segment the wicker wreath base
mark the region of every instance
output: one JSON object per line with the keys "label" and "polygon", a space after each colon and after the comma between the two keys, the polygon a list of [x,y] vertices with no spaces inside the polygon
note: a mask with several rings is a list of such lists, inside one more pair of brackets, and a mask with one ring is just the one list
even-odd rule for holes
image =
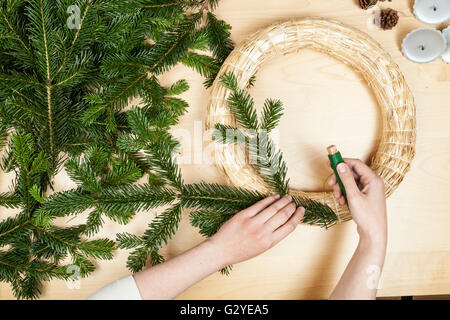
{"label": "wicker wreath base", "polygon": [[[384,180],[387,198],[398,187],[408,170],[415,153],[416,130],[415,107],[413,96],[399,68],[389,55],[379,44],[366,34],[337,22],[318,18],[303,18],[272,25],[253,34],[239,45],[228,57],[211,89],[208,105],[207,129],[212,129],[216,123],[236,126],[236,123],[228,108],[226,100],[230,93],[219,81],[220,76],[228,72],[234,72],[241,88],[245,87],[261,65],[269,59],[277,55],[295,53],[304,48],[311,48],[330,55],[349,65],[363,76],[374,92],[382,113],[383,130],[381,140],[376,153],[369,166]],[[245,148],[212,142],[214,146],[215,161],[219,169],[231,184],[245,188],[256,190],[264,193],[269,191],[259,174],[248,162]],[[339,205],[331,192],[304,192],[292,189],[292,194],[302,196],[328,204],[336,212],[340,222],[351,220],[351,215],[347,206]]]}

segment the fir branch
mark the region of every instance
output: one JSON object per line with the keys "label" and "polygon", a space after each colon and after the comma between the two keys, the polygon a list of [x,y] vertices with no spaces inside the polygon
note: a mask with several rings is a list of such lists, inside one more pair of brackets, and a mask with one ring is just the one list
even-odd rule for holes
{"label": "fir branch", "polygon": [[184,185],[180,196],[182,207],[197,210],[195,209],[215,210],[223,212],[225,210],[231,210],[237,212],[250,206],[264,197],[263,195],[258,192],[241,188],[214,184],[198,183],[200,184],[188,184]]}
{"label": "fir branch", "polygon": [[41,87],[42,85],[37,79],[32,76],[24,76],[16,73],[8,74],[4,74],[0,73],[0,83],[6,87],[11,89],[12,90],[18,90],[25,89],[29,87],[35,87],[33,88]]}
{"label": "fir branch", "polygon": [[258,132],[256,136],[255,136],[249,141],[248,146],[249,157],[251,162],[259,171],[264,180],[273,191],[281,195],[289,194],[289,179],[287,179],[287,166],[283,159],[282,153],[276,149],[275,145],[266,132]]}
{"label": "fir branch", "polygon": [[20,207],[21,203],[21,199],[20,198],[17,194],[7,193],[0,193],[0,206],[2,206],[6,208],[16,208]]}
{"label": "fir branch", "polygon": [[256,76],[255,74],[251,76],[246,87],[246,89],[250,89],[250,88],[254,87],[256,80]]}
{"label": "fir branch", "polygon": [[142,270],[149,256],[152,264],[160,263],[164,260],[158,253],[159,248],[164,244],[166,244],[175,232],[181,219],[181,208],[180,204],[175,204],[174,206],[168,209],[159,215],[150,223],[149,227],[141,238],[137,238],[129,234],[120,234],[117,239],[120,248],[131,248],[138,244],[138,247],[130,255],[127,262],[127,266],[131,271],[136,272]]}
{"label": "fir branch", "polygon": [[166,187],[156,187],[146,184],[140,185],[125,185],[117,187],[104,189],[100,198],[96,199],[96,202],[101,209],[105,211],[132,211],[147,210],[172,203],[176,198],[175,193]]}
{"label": "fir branch", "polygon": [[253,130],[259,129],[259,125],[256,110],[254,104],[253,98],[244,90],[240,90],[238,87],[237,81],[233,73],[228,73],[222,76],[221,81],[224,87],[233,91],[228,99],[228,105],[232,114],[236,119],[239,125],[240,125],[246,129]]}
{"label": "fir branch", "polygon": [[214,141],[217,141],[223,144],[239,144],[243,143],[248,144],[250,137],[240,130],[232,126],[218,123],[215,125],[215,129],[212,136]]}
{"label": "fir branch", "polygon": [[131,162],[123,162],[117,163],[119,161],[115,161],[111,171],[104,176],[101,181],[101,186],[116,186],[121,185],[130,184],[135,182],[142,177],[143,174],[141,170],[135,163]]}
{"label": "fir branch", "polygon": [[104,212],[105,215],[113,221],[123,225],[127,224],[132,220],[136,213],[135,211],[124,211],[120,210],[120,211],[109,210]]}
{"label": "fir branch", "polygon": [[43,206],[43,210],[48,214],[52,216],[60,217],[75,214],[81,213],[90,208],[94,206],[98,203],[98,199],[88,194],[85,194],[77,190],[72,190],[56,193],[49,196],[46,200]]}
{"label": "fir branch", "polygon": [[[141,246],[132,251],[128,257],[126,267],[134,273],[138,272],[142,270],[146,264],[149,258],[152,254],[152,249],[148,248],[145,246]],[[152,263],[152,265],[154,261],[153,259]],[[115,240],[118,241],[118,239]],[[162,260],[157,260],[160,261]]]}
{"label": "fir branch", "polygon": [[80,235],[84,230],[84,226],[79,226],[62,229],[63,228],[53,227],[48,229],[37,226],[33,226],[40,240],[45,243],[52,248],[55,252],[60,253],[72,252],[72,251],[77,249],[80,242]]}
{"label": "fir branch", "polygon": [[170,86],[167,90],[166,95],[169,96],[174,96],[179,95],[189,90],[189,86],[186,80],[179,80]]}
{"label": "fir branch", "polygon": [[83,242],[78,245],[78,249],[85,255],[94,258],[104,260],[111,260],[113,256],[113,251],[115,248],[115,243],[108,239],[96,239],[98,240],[86,241]]}
{"label": "fir branch", "polygon": [[268,133],[278,126],[280,120],[283,114],[283,103],[279,100],[267,99],[265,102],[263,112],[261,123],[261,130],[267,131]]}
{"label": "fir branch", "polygon": [[302,223],[319,226],[323,228],[327,229],[335,225],[339,221],[337,216],[331,208],[325,204],[305,198],[301,197],[293,196],[293,199],[297,206],[302,206],[306,209],[304,218],[302,219]]}
{"label": "fir branch", "polygon": [[142,238],[130,233],[118,233],[116,239],[118,247],[118,248],[123,249],[132,249],[136,247],[144,245],[144,242]]}
{"label": "fir branch", "polygon": [[86,236],[91,236],[97,233],[103,225],[104,221],[102,218],[102,214],[101,210],[94,210],[89,214],[86,222],[86,226],[84,234],[88,235]]}
{"label": "fir branch", "polygon": [[79,268],[80,274],[81,277],[85,277],[92,273],[95,269],[95,267],[93,263],[86,257],[79,253],[75,251],[76,252],[72,252],[72,263]]}
{"label": "fir branch", "polygon": [[150,12],[153,16],[160,17],[167,17],[172,16],[185,10],[192,9],[197,7],[201,5],[203,1],[197,0],[140,0],[136,2],[138,6]]}
{"label": "fir branch", "polygon": [[213,58],[207,55],[201,54],[194,52],[188,52],[180,61],[185,65],[193,69],[203,76],[208,78],[212,77],[215,78],[220,68],[220,64]]}
{"label": "fir branch", "polygon": [[191,225],[200,229],[200,234],[206,237],[210,237],[216,233],[224,223],[230,219],[234,214],[234,213],[227,212],[213,211],[203,210],[199,210],[197,211],[193,211],[190,215]]}
{"label": "fir branch", "polygon": [[92,193],[101,193],[101,188],[100,183],[98,178],[98,174],[87,162],[81,161],[79,157],[73,157],[65,162],[65,167],[66,171],[70,178],[75,182],[81,186],[86,190]]}
{"label": "fir branch", "polygon": [[156,217],[150,224],[148,229],[144,233],[142,239],[147,247],[156,249],[160,248],[163,244],[167,244],[168,241],[175,232],[178,227],[179,223],[181,219],[181,208],[180,204],[175,204],[174,206],[168,209]]}
{"label": "fir branch", "polygon": [[234,48],[234,44],[230,38],[230,34],[231,26],[222,20],[218,20],[212,12],[208,12],[207,17],[206,32],[208,36],[208,40],[211,51],[212,50],[214,57],[222,64],[228,56]]}
{"label": "fir branch", "polygon": [[1,222],[0,223],[0,246],[4,245],[10,242],[18,237],[22,237],[27,234],[26,230],[29,230],[29,221],[26,214],[22,213],[14,217],[9,217]]}
{"label": "fir branch", "polygon": [[[0,243],[12,248],[6,253],[0,252],[0,280],[9,282],[18,298],[37,298],[43,282],[53,278],[68,279],[71,273],[59,263],[68,258],[80,269],[81,275],[86,276],[95,269],[90,258],[111,259],[114,243],[107,239],[89,240],[82,238],[99,232],[105,217],[122,224],[128,223],[138,211],[167,206],[171,207],[154,219],[142,236],[118,235],[119,246],[134,249],[127,263],[131,270],[139,270],[147,263],[156,264],[165,260],[158,251],[174,234],[180,221],[182,207],[216,214],[216,220],[204,219],[202,226],[214,228],[240,210],[249,206],[264,196],[256,192],[218,185],[184,185],[180,171],[173,156],[178,144],[168,131],[187,110],[188,103],[177,96],[190,88],[185,81],[179,81],[167,88],[160,85],[156,77],[181,61],[198,71],[212,84],[223,61],[232,49],[228,25],[209,12],[206,27],[200,27],[201,15],[217,6],[218,0],[184,0],[80,1],[81,17],[79,28],[72,30],[65,27],[66,5],[59,1],[39,0],[8,3],[7,9],[0,8],[0,52],[4,52],[0,65],[0,147],[8,142],[6,132],[14,132],[2,160],[2,169],[16,171],[17,177],[12,188],[13,192],[0,194],[0,206],[22,208],[21,214],[0,222]],[[55,193],[47,197],[43,196],[63,161],[69,176],[80,185],[77,189]],[[60,228],[53,226],[53,218],[82,213],[89,210],[86,226]],[[121,112],[134,97],[142,96],[142,109]],[[190,51],[207,49],[207,44],[213,52],[213,58]],[[144,173],[148,174],[149,183],[135,185]],[[247,123],[259,120],[246,113],[244,117]],[[252,101],[248,100],[247,112],[251,109]]]}
{"label": "fir branch", "polygon": [[6,15],[6,14],[3,9],[0,9],[0,15],[7,26],[14,36],[27,52],[31,55],[32,55],[29,45],[26,44],[25,41],[20,34],[16,31],[16,27],[14,26],[13,25]]}
{"label": "fir branch", "polygon": [[42,204],[45,202],[45,197],[42,191],[39,186],[35,184],[35,185],[32,186],[29,191],[30,195],[38,202]]}
{"label": "fir branch", "polygon": [[137,74],[133,74],[123,78],[109,88],[109,90],[103,94],[103,98],[97,95],[90,95],[86,97],[91,103],[91,106],[83,112],[82,119],[86,124],[91,124],[111,108],[115,110],[121,109],[127,105],[129,101],[137,95],[143,87],[144,83],[148,76],[146,72],[142,72]]}
{"label": "fir branch", "polygon": [[195,33],[196,28],[200,21],[201,17],[201,13],[196,13],[188,17],[177,26],[172,31],[167,33],[162,39],[155,44],[151,50],[152,54],[147,63],[154,74],[158,74],[167,71],[172,66],[176,64],[181,58],[185,56]]}
{"label": "fir branch", "polygon": [[182,189],[183,182],[181,177],[181,173],[178,167],[173,158],[173,147],[165,143],[157,142],[150,145],[145,149],[147,160],[151,166],[153,172],[156,172],[158,176],[166,181],[170,185],[178,190]]}

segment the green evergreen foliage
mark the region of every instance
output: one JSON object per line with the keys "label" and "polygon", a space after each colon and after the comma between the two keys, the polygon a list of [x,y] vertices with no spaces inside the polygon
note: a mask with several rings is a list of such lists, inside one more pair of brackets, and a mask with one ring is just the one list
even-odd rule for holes
{"label": "green evergreen foliage", "polygon": [[[181,79],[168,87],[163,87],[156,77],[180,62],[194,69],[206,78],[205,85],[211,85],[224,61],[233,48],[229,25],[217,19],[211,10],[217,6],[219,0],[5,0],[0,5],[0,149],[4,149],[0,165],[2,171],[15,173],[15,179],[9,192],[0,193],[0,207],[18,210],[16,215],[0,221],[0,282],[9,282],[16,297],[22,299],[38,299],[45,281],[72,278],[69,269],[75,266],[83,278],[94,272],[96,259],[112,259],[115,247],[131,250],[126,266],[133,272],[139,271],[149,262],[153,265],[165,261],[159,251],[177,231],[183,210],[191,210],[191,221],[205,237],[210,237],[235,213],[251,205],[265,196],[259,192],[215,184],[185,184],[175,158],[179,146],[169,130],[187,110],[188,104],[178,96],[189,89],[187,82]],[[257,116],[252,98],[245,90],[239,90],[233,75],[228,75],[221,79],[223,84],[233,91],[229,101],[230,108],[241,126],[251,131],[219,126],[216,138],[227,143],[245,143],[257,160],[255,165],[273,190],[282,194],[288,193],[287,169],[281,154],[263,131],[269,131],[276,127],[282,113],[282,103],[275,100],[267,100],[261,120]],[[150,223],[142,235],[123,233],[117,235],[116,242],[106,238],[89,239],[99,232],[106,219],[126,225],[139,211],[162,210]],[[308,209],[303,222],[328,227],[334,224],[336,217],[330,208],[307,199],[296,198],[296,202]],[[74,189],[53,193],[53,178],[63,169],[76,184]],[[82,213],[88,215],[84,224],[59,226],[55,221],[58,217],[76,216]],[[76,28],[69,28],[70,6],[75,4],[79,11],[79,20],[75,19]],[[127,110],[130,101],[138,96],[141,100],[140,107]],[[230,139],[222,134],[232,129],[238,137]],[[260,147],[269,150],[266,154],[260,153]],[[226,274],[232,269],[228,267],[221,271]],[[254,139],[259,143],[252,149]]]}
{"label": "green evergreen foliage", "polygon": [[[186,81],[181,80],[164,89],[155,78],[179,62],[186,62],[190,53],[205,56],[216,48],[206,30],[207,21],[202,25],[203,14],[217,6],[218,0],[75,0],[4,0],[0,5],[0,150],[5,149],[0,164],[3,171],[15,173],[15,180],[8,193],[0,193],[0,206],[18,210],[18,215],[0,221],[0,281],[10,283],[17,298],[37,298],[41,292],[43,283],[53,278],[68,279],[71,274],[66,268],[74,266],[79,268],[81,276],[87,276],[96,268],[92,259],[111,259],[115,244],[109,239],[87,240],[98,232],[107,218],[126,225],[138,211],[170,204],[178,198],[175,190],[182,188],[182,179],[170,153],[177,144],[167,132],[187,110],[188,104],[177,96],[189,89]],[[154,264],[162,260],[155,250],[172,236],[181,213],[181,208],[175,205],[173,210],[155,220],[143,237],[148,256]],[[74,189],[52,194],[53,177],[63,168],[78,187]],[[83,225],[58,227],[54,223],[54,218],[80,214],[89,209],[87,221]],[[213,81],[222,61],[212,61],[201,68],[203,75]],[[142,108],[129,112],[124,111],[131,99],[141,96]],[[140,186],[135,182],[148,173],[150,183]],[[216,19],[217,29],[229,30],[229,25]],[[71,261],[68,265],[61,264],[64,259]],[[225,40],[230,44],[229,32]],[[149,121],[143,124],[142,117]],[[145,156],[140,152],[145,147]]]}

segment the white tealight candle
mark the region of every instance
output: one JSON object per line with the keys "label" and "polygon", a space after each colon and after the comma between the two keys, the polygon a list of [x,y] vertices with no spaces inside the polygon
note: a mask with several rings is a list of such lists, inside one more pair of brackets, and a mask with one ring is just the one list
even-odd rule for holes
{"label": "white tealight candle", "polygon": [[444,22],[450,19],[450,0],[415,0],[414,7],[414,12],[417,18],[423,22],[427,24],[439,24]]}
{"label": "white tealight candle", "polygon": [[448,27],[442,31],[443,34],[446,39],[447,43],[447,47],[446,51],[442,54],[441,59],[450,64],[450,27]]}
{"label": "white tealight candle", "polygon": [[443,54],[446,49],[447,45],[446,40],[440,31],[434,29],[428,28],[421,28],[413,31],[407,35],[404,39],[402,43],[402,50],[404,55],[410,60],[414,62],[421,63],[425,63],[430,62],[438,58]]}

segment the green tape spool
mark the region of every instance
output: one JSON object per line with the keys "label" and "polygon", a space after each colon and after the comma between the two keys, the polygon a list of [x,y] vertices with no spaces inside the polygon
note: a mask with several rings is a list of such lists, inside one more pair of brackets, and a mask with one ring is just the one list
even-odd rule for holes
{"label": "green tape spool", "polygon": [[337,166],[339,163],[343,163],[344,161],[340,153],[334,145],[332,145],[327,148],[328,152],[328,157],[330,161],[331,167],[333,170],[337,179],[339,186],[344,197],[347,203],[347,195],[344,186],[340,177],[337,170]]}

